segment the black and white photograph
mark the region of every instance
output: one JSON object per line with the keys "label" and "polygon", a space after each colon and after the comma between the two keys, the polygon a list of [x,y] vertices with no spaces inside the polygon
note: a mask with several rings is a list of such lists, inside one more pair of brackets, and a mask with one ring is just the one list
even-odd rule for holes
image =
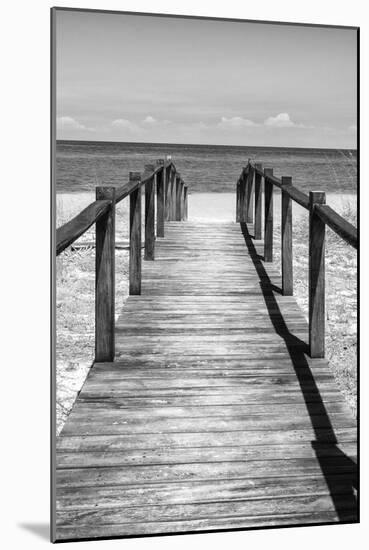
{"label": "black and white photograph", "polygon": [[51,137],[53,270],[51,540],[55,542],[188,534],[243,530],[347,524],[359,522],[358,451],[358,194],[358,135],[359,27],[349,25],[300,23],[78,9],[59,7],[51,9]]}

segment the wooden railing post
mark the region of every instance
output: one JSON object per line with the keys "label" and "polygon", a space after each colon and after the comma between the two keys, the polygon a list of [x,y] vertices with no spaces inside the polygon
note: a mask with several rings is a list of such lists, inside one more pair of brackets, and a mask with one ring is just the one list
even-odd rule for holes
{"label": "wooden railing post", "polygon": [[292,240],[292,198],[286,193],[285,189],[292,186],[292,177],[282,177],[281,180],[282,185],[281,202],[281,254],[282,276],[282,293],[286,296],[293,296],[293,263]]}
{"label": "wooden railing post", "polygon": [[185,212],[185,207],[184,203],[185,199],[185,185],[183,181],[181,181],[181,193],[180,212],[180,220],[182,221],[184,220]]}
{"label": "wooden railing post", "polygon": [[[145,185],[145,246],[144,259],[149,261],[154,260],[155,250],[155,181],[153,175]],[[155,166],[151,164],[147,164],[145,167],[145,172],[150,173],[154,172]]]}
{"label": "wooden railing post", "polygon": [[236,186],[236,222],[240,222],[240,185],[240,180],[238,180]]}
{"label": "wooden railing post", "polygon": [[267,180],[267,176],[273,176],[273,169],[264,169],[264,195],[265,193],[264,202],[265,209],[264,216],[264,262],[273,262],[273,184]]}
{"label": "wooden railing post", "polygon": [[170,221],[170,190],[171,168],[171,164],[167,165],[169,166],[165,165],[164,176],[165,174],[165,221]]}
{"label": "wooden railing post", "polygon": [[176,171],[174,167],[172,167],[171,176],[171,199],[170,220],[173,221],[176,219]]}
{"label": "wooden railing post", "polygon": [[249,163],[249,167],[247,179],[247,220],[246,218],[247,223],[253,223],[253,190],[254,170],[253,168]]}
{"label": "wooden railing post", "polygon": [[[130,194],[130,250],[129,273],[129,295],[141,295],[141,188],[139,184],[137,189]],[[129,175],[130,182],[135,181],[140,182],[141,176],[139,172],[130,172]]]}
{"label": "wooden railing post", "polygon": [[182,184],[180,175],[177,172],[176,177],[176,187],[175,198],[176,196],[175,205],[175,220],[180,222],[181,218],[181,190]]}
{"label": "wooden railing post", "polygon": [[240,198],[239,217],[239,221],[242,222],[246,222],[247,220],[247,188],[246,190],[248,178],[248,168],[247,168],[242,172],[240,180]]}
{"label": "wooden railing post", "polygon": [[188,187],[186,184],[184,187],[184,220],[187,221],[188,219]]}
{"label": "wooden railing post", "polygon": [[309,338],[310,356],[313,358],[323,358],[325,355],[325,224],[314,211],[315,204],[325,204],[325,193],[320,191],[315,191],[309,193],[310,203],[309,232]]}
{"label": "wooden railing post", "polygon": [[[254,236],[255,240],[260,240],[262,237],[262,175],[255,170],[255,215]],[[255,169],[262,170],[262,164],[256,162]]]}
{"label": "wooden railing post", "polygon": [[101,200],[108,199],[112,201],[109,211],[100,218],[96,223],[96,261],[95,270],[96,274],[95,287],[95,362],[109,362],[114,360],[115,350],[115,187],[96,187],[96,200]]}
{"label": "wooden railing post", "polygon": [[162,170],[158,172],[156,177],[157,199],[157,237],[164,237],[164,232],[165,210],[165,162],[162,158],[157,161],[157,166],[162,166]]}

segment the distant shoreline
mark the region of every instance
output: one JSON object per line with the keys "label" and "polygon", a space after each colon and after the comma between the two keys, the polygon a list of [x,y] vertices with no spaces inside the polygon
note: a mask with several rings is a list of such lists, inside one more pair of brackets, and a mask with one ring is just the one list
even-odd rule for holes
{"label": "distant shoreline", "polygon": [[211,144],[181,143],[151,142],[115,141],[107,140],[109,141],[99,140],[74,140],[56,139],[56,145],[79,145],[83,144],[90,145],[107,145],[111,144],[114,145],[119,144],[124,145],[157,147],[191,147],[216,148],[257,149],[287,150],[310,151],[348,151],[357,154],[357,149],[341,147],[332,147],[328,148],[318,147],[301,147],[285,146],[255,145]]}

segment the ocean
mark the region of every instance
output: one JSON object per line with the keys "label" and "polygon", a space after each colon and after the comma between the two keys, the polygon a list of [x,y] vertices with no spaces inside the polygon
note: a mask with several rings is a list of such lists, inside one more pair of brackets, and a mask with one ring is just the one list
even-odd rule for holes
{"label": "ocean", "polygon": [[152,162],[169,154],[188,186],[190,193],[221,192],[234,192],[237,178],[249,159],[262,163],[265,168],[273,168],[276,176],[292,176],[294,185],[306,192],[310,190],[323,190],[327,192],[352,193],[357,192],[357,155],[355,150],[231,146],[166,144],[72,141],[58,141],[56,149],[56,193],[69,193],[93,191],[96,185],[112,185],[119,186],[127,181],[129,171],[143,171],[144,165]]}

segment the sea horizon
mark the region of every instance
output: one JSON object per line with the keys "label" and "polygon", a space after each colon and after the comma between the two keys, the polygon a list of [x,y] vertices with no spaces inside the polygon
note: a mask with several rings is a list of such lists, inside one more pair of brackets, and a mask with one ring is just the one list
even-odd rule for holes
{"label": "sea horizon", "polygon": [[128,180],[130,171],[143,171],[145,164],[149,164],[170,155],[183,179],[188,184],[190,193],[225,192],[234,193],[237,179],[243,168],[249,160],[262,163],[264,167],[273,168],[275,177],[291,176],[294,185],[305,192],[322,189],[327,192],[350,193],[357,193],[357,149],[334,149],[291,147],[279,147],[190,144],[71,140],[56,140],[56,192],[61,193],[92,192],[97,185],[111,185],[120,186]]}

